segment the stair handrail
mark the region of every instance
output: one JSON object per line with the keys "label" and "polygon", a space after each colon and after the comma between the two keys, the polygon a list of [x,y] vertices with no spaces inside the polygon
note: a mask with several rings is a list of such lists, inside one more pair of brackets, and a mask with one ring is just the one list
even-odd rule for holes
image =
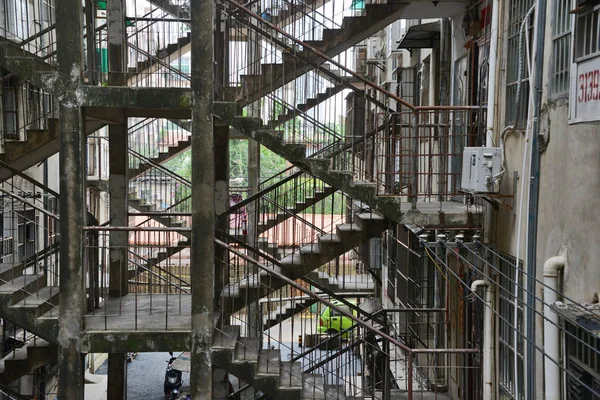
{"label": "stair handrail", "polygon": [[[59,194],[51,189],[45,185],[14,168],[9,164],[1,160],[0,161],[0,167],[8,169],[12,174],[17,175],[21,178],[31,183],[35,186],[37,186],[43,189],[58,199],[59,198]],[[8,181],[11,178],[7,178],[4,182]]]}
{"label": "stair handrail", "polygon": [[[221,215],[229,215],[268,193],[274,190],[297,177],[298,177],[306,172],[299,170],[298,171],[270,186],[257,192],[232,206],[226,211]],[[290,167],[282,172],[268,179],[273,178],[292,168],[294,168]]]}
{"label": "stair handrail", "polygon": [[230,3],[234,7],[236,7],[242,10],[247,14],[290,40],[294,43],[303,47],[309,50],[321,58],[342,70],[369,87],[398,102],[408,108],[414,111],[420,108],[395,95],[389,91],[382,88],[369,80],[366,79],[328,56],[305,42],[296,38],[263,18],[245,7],[235,2],[235,0],[221,0]]}
{"label": "stair handrail", "polygon": [[374,334],[379,336],[408,353],[416,353],[441,352],[435,350],[440,350],[444,353],[479,353],[480,349],[475,348],[459,349],[412,349],[386,333],[370,325],[352,314],[338,307],[328,300],[320,298],[317,294],[299,285],[293,280],[247,255],[241,252],[230,245],[224,242],[219,239],[215,238],[215,243],[220,246],[225,248],[237,256],[258,267],[261,271],[265,271],[269,275],[273,276],[309,296],[316,299],[332,309],[336,310],[343,316],[348,318],[361,327]]}
{"label": "stair handrail", "polygon": [[[217,233],[222,237],[237,245],[238,246],[258,255],[270,263],[281,268],[281,262],[270,255],[249,245],[245,242],[240,240],[226,232],[220,229],[217,229]],[[322,294],[326,294],[332,297],[336,297],[335,293],[329,290],[315,281],[305,276],[300,278],[301,279],[310,285],[318,289]],[[342,303],[358,313],[358,315],[362,314],[369,315],[368,313],[343,298],[337,299]],[[298,286],[295,282],[292,286],[296,288]],[[315,296],[309,296],[313,298]]]}
{"label": "stair handrail", "polygon": [[[391,92],[371,81],[366,79],[345,66],[329,57],[325,54],[301,40],[296,38],[245,7],[235,2],[235,0],[221,0],[229,3],[234,7],[239,8],[251,17],[256,19],[262,24],[271,28],[294,43],[303,47],[309,50],[321,58],[340,69],[371,88],[406,107],[412,111],[425,110],[478,110],[487,107],[481,106],[416,106],[410,103]],[[254,26],[255,30],[260,28]],[[297,58],[302,58],[294,55]]]}
{"label": "stair handrail", "polygon": [[190,188],[191,188],[191,182],[165,167],[142,155],[136,151],[129,148],[128,151],[130,154],[142,160],[151,165],[172,178],[178,181],[182,184]]}
{"label": "stair handrail", "polygon": [[[239,251],[227,243],[215,238],[215,243],[220,246],[225,248],[232,253],[257,267],[268,274],[273,276],[309,296],[316,299],[332,309],[335,310],[343,316],[350,319],[356,324],[377,335],[407,352],[413,351],[409,347],[392,337],[367,323],[333,304],[333,303],[320,297],[311,291],[299,285],[293,280],[256,260],[249,256]],[[470,350],[466,352],[479,352],[479,349],[462,349],[465,350]]]}
{"label": "stair handrail", "polygon": [[[279,101],[288,108],[289,111],[296,112],[298,116],[307,120],[311,123],[321,128],[328,133],[332,134],[338,141],[344,139],[340,136],[337,136],[337,132],[329,127],[323,124],[319,121],[308,115],[308,110],[302,111],[298,109],[295,105],[290,104],[286,102],[282,99],[277,98],[273,93],[269,93],[266,97],[272,98],[275,101]],[[285,121],[278,125],[279,126],[291,121]]]}
{"label": "stair handrail", "polygon": [[[144,265],[138,263],[132,260],[133,265],[150,273],[154,276],[158,276],[159,280],[171,284],[176,288],[184,292],[189,294],[190,292],[186,289],[172,282],[170,282],[161,275],[154,272],[148,267]],[[163,268],[157,265],[152,266],[156,268],[161,272],[165,273],[169,276],[178,280],[179,280],[180,284],[184,284],[191,287],[190,283],[177,276]],[[148,260],[144,260],[141,256],[135,253],[131,250],[127,250],[130,254],[142,260],[148,264]]]}

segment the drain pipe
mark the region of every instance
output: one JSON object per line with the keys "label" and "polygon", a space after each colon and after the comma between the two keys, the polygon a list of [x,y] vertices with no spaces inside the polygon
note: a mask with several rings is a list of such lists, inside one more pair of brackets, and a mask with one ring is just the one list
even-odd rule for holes
{"label": "drain pipe", "polygon": [[545,375],[545,400],[559,400],[561,397],[561,391],[560,366],[558,365],[560,358],[560,343],[559,320],[558,316],[551,306],[559,300],[559,274],[564,268],[566,261],[565,256],[556,256],[548,259],[544,264],[543,270],[544,294],[544,304],[543,308],[544,322],[544,339],[545,361],[544,373]]}
{"label": "drain pipe", "polygon": [[486,287],[484,298],[485,303],[484,308],[483,345],[483,400],[489,400],[493,399],[493,393],[492,370],[494,354],[492,323],[493,297],[493,287],[487,282],[483,280],[476,280],[471,285],[471,291],[475,293],[479,287]]}
{"label": "drain pipe", "polygon": [[488,78],[487,106],[486,123],[486,147],[493,147],[494,123],[496,113],[494,108],[496,95],[497,56],[498,52],[498,41],[499,11],[499,0],[493,0],[492,5],[492,17],[491,21],[489,61]]}
{"label": "drain pipe", "polygon": [[547,0],[536,0],[536,15],[533,65],[532,70],[535,75],[534,84],[532,127],[531,162],[528,213],[527,258],[526,266],[528,278],[526,288],[526,305],[527,309],[525,317],[527,342],[525,359],[528,366],[526,399],[532,400],[537,398],[536,393],[536,382],[537,374],[535,364],[536,348],[535,344],[536,336],[535,312],[536,304],[535,294],[536,288],[535,278],[537,277],[536,264],[538,217],[538,207],[540,187],[540,152],[538,135],[540,128],[539,124],[543,87],[544,53]]}

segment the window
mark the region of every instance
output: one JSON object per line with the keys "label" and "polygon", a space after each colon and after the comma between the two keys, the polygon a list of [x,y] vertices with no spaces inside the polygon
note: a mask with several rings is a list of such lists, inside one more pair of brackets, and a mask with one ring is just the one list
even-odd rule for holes
{"label": "window", "polygon": [[[500,284],[498,309],[500,318],[498,323],[499,333],[498,341],[499,345],[499,375],[500,399],[521,399],[525,397],[524,378],[524,340],[522,335],[524,318],[523,313],[522,291],[520,292],[517,313],[517,324],[513,329],[514,317],[514,283],[516,275],[515,260],[512,256],[503,255],[499,262],[500,275],[498,279]],[[516,349],[518,369],[517,367],[518,393],[516,393],[517,387],[514,381],[515,374],[514,367],[515,348],[514,337],[514,329],[515,327],[518,331]]]}
{"label": "window", "polygon": [[3,122],[0,126],[1,133],[2,133],[1,137],[5,139],[14,139],[18,138],[18,131],[17,88],[17,79],[13,77],[7,77],[8,72],[6,72],[2,81],[2,92],[0,93],[2,104],[1,103],[2,111],[2,118]]}
{"label": "window", "polygon": [[571,17],[569,12],[571,7],[571,0],[554,0],[552,35],[553,34],[552,66],[553,70],[551,88],[551,94],[567,92],[569,88],[569,73],[570,59],[571,37]]}
{"label": "window", "polygon": [[566,385],[567,399],[571,400],[588,399],[595,400],[600,399],[598,395],[600,392],[600,338],[596,337],[587,331],[565,319],[565,332],[566,353],[567,357],[566,364],[569,374],[566,374]]}
{"label": "window", "polygon": [[600,55],[600,25],[599,21],[600,17],[600,5],[597,5],[590,10],[585,12],[578,16],[577,21],[576,54],[576,59],[588,58],[593,56]]}
{"label": "window", "polygon": [[[514,125],[521,128],[525,126],[528,109],[529,88],[527,83],[528,77],[526,54],[526,50],[525,46],[530,46],[530,43],[525,43],[525,32],[521,33],[521,26],[524,19],[534,2],[533,0],[511,0],[508,9],[509,14],[508,19],[509,23],[508,28],[507,54],[506,57],[507,62],[506,79],[507,84],[506,91],[506,112],[505,119],[507,125]],[[531,29],[532,24],[526,25],[526,29]],[[529,37],[531,41],[533,36],[531,33]],[[520,92],[518,97],[517,92],[518,87]],[[519,77],[519,68],[521,72]],[[519,89],[519,80],[521,84]]]}

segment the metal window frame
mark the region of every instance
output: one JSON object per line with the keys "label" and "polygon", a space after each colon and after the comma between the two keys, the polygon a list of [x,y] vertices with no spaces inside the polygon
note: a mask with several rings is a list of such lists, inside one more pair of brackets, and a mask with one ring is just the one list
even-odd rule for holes
{"label": "metal window frame", "polygon": [[[580,62],[600,56],[600,5],[596,5],[589,10],[578,15],[576,19],[575,34],[575,48],[574,55],[575,62]],[[590,31],[587,30],[587,18],[596,14],[597,21],[595,30],[594,32],[590,26]],[[591,34],[595,34],[595,50],[587,49],[591,52],[586,52],[586,46],[589,47],[588,41]],[[582,29],[581,27],[582,22],[586,24]]]}
{"label": "metal window frame", "polygon": [[[572,0],[554,0],[553,4],[552,25],[552,53],[550,63],[552,69],[550,85],[550,96],[568,95],[570,88],[570,75],[572,55],[572,41],[571,39],[573,22],[571,14],[569,12],[572,6]],[[562,54],[557,53],[557,46],[564,45]],[[557,69],[557,58],[560,57],[559,64],[560,69]]]}
{"label": "metal window frame", "polygon": [[[519,67],[518,63],[519,33],[522,21],[534,2],[533,0],[511,0],[507,9],[507,21],[509,21],[507,27],[505,85],[505,113],[504,117],[506,126],[513,125],[519,128],[525,128],[528,112],[529,85],[527,85],[528,75],[527,68],[523,64],[521,82],[521,91],[520,104],[515,106],[521,108],[519,121],[513,120],[516,116],[515,107],[514,103],[517,97],[516,89],[518,85],[517,72]],[[524,56],[521,62],[525,63],[526,60]],[[525,35],[523,35],[523,41],[525,41]],[[534,35],[530,35],[531,41]],[[522,51],[525,53],[524,46]],[[508,80],[513,78],[514,74],[514,80]]]}
{"label": "metal window frame", "polygon": [[[521,399],[525,397],[524,345],[524,341],[522,337],[517,339],[517,343],[513,343],[513,327],[511,327],[514,316],[514,310],[512,294],[514,289],[513,285],[516,278],[514,267],[516,259],[508,254],[502,253],[502,259],[498,260],[499,269],[502,275],[499,276],[499,285],[502,289],[498,292],[498,312],[501,318],[498,318],[498,350],[499,354],[498,377],[498,386],[503,395],[515,399]],[[515,352],[515,347],[520,366],[518,379],[519,381],[519,393],[514,393],[514,381],[513,383],[514,365],[513,359]],[[522,331],[524,324],[524,312],[522,304],[518,311],[518,326],[514,328]],[[520,290],[519,299],[523,302],[523,290]],[[522,267],[522,262],[520,259],[519,263]],[[521,282],[523,282],[523,276],[521,276]]]}

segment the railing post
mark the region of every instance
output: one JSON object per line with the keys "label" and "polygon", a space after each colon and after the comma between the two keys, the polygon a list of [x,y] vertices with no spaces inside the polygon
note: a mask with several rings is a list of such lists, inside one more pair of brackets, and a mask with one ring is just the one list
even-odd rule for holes
{"label": "railing post", "polygon": [[411,194],[411,210],[417,210],[418,190],[418,178],[419,180],[418,169],[419,139],[418,137],[419,133],[418,124],[419,120],[419,116],[417,111],[413,111],[412,116],[412,141],[413,139],[412,148],[412,171]]}
{"label": "railing post", "polygon": [[407,361],[408,364],[407,367],[407,392],[408,400],[412,400],[413,398],[413,386],[412,388],[413,380],[413,353],[409,351]]}

